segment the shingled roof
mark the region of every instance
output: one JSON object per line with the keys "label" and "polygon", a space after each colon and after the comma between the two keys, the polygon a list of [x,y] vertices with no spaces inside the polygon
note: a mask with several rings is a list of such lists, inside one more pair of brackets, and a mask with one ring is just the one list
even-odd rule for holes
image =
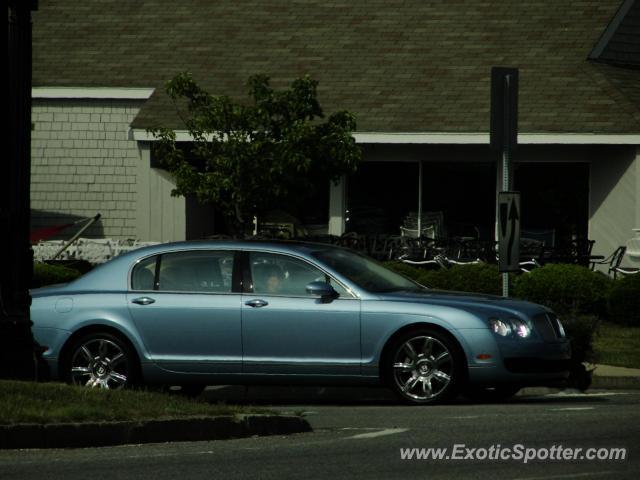
{"label": "shingled roof", "polygon": [[[640,133],[640,104],[621,87],[616,67],[597,64],[586,59],[618,10],[622,0],[532,0],[525,2],[506,0],[89,0],[40,0],[39,11],[34,14],[34,86],[113,87],[153,87],[157,89],[132,124],[136,129],[162,125],[178,129],[184,128],[163,91],[163,83],[180,71],[187,70],[211,93],[242,97],[245,93],[244,81],[253,73],[267,73],[279,87],[307,73],[320,81],[320,99],[326,113],[345,108],[357,114],[359,132],[487,132],[489,127],[489,86],[491,65],[520,67],[520,132]],[[640,70],[625,70],[623,77],[639,83]]]}
{"label": "shingled roof", "polygon": [[610,23],[591,53],[590,58],[596,61],[613,65],[640,67],[640,1],[636,0],[625,0]]}

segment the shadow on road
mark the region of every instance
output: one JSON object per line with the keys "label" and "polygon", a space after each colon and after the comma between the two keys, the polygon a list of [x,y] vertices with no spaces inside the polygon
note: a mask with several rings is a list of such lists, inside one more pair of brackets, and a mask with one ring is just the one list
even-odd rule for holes
{"label": "shadow on road", "polygon": [[[207,388],[200,398],[209,403],[224,403],[254,405],[330,405],[339,406],[343,405],[382,406],[406,406],[390,390],[380,387],[319,387],[267,386],[216,386]],[[508,400],[500,402],[486,402],[484,403],[551,404],[576,403],[597,403],[609,401],[606,395],[599,394],[595,395],[581,393],[577,391],[556,391],[552,393],[541,389],[540,393],[525,391]],[[449,403],[452,404],[469,405],[477,403],[460,396]]]}

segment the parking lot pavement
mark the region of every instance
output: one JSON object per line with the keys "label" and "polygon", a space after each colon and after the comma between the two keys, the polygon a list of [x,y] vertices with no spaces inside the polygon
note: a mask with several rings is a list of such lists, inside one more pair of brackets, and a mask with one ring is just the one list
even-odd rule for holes
{"label": "parking lot pavement", "polygon": [[[232,479],[335,478],[375,479],[382,478],[479,478],[562,479],[637,478],[640,471],[640,391],[600,391],[586,394],[568,391],[518,396],[506,403],[476,404],[460,400],[448,405],[417,407],[398,404],[382,390],[364,392],[368,397],[354,398],[355,391],[349,389],[301,390],[254,387],[247,392],[238,387],[209,389],[206,393],[211,402],[243,394],[246,402],[269,405],[276,411],[302,413],[313,426],[314,432],[284,436],[261,437],[209,442],[187,442],[85,449],[0,451],[0,470],[3,480],[39,480],[46,471],[46,478],[85,479],[88,468],[103,464],[105,478],[168,479],[182,478],[197,479],[228,478]],[[592,450],[604,453],[623,448],[627,457],[607,460],[579,458],[569,461],[548,458],[560,451],[574,452]],[[517,452],[519,448],[528,449],[535,458],[487,458],[487,452]],[[450,458],[416,458],[417,452],[442,448]]]}
{"label": "parking lot pavement", "polygon": [[[205,401],[216,402],[276,405],[276,412],[290,414],[287,418],[277,417],[249,419],[240,422],[232,418],[206,419],[212,425],[204,427],[202,422],[192,420],[168,422],[147,422],[142,424],[122,422],[99,424],[88,424],[12,426],[0,428],[0,448],[96,446],[164,441],[231,438],[244,436],[301,432],[310,429],[305,419],[300,420],[299,413],[308,412],[307,405],[346,405],[399,407],[399,403],[390,390],[383,388],[367,388],[240,386],[208,387],[202,397]],[[548,395],[579,401],[589,398],[596,398],[592,394],[604,389],[640,389],[640,370],[602,365],[588,366],[594,371],[592,387],[586,395],[577,391],[534,387],[522,389],[512,402]],[[453,403],[464,404],[465,399],[458,399]]]}

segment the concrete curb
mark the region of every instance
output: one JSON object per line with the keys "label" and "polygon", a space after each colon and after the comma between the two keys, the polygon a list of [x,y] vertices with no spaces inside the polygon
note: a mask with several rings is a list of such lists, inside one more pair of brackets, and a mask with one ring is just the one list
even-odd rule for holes
{"label": "concrete curb", "polygon": [[97,447],[127,444],[156,443],[182,441],[195,441],[218,440],[253,436],[280,435],[312,431],[307,421],[297,416],[265,415],[239,415],[237,416],[202,417],[183,419],[175,419],[140,422],[112,422],[56,424],[21,424],[0,426],[0,449],[43,448],[66,448]]}
{"label": "concrete curb", "polygon": [[557,393],[565,391],[577,393],[588,393],[594,390],[640,390],[640,377],[636,376],[611,376],[593,375],[591,384],[587,390],[583,392],[574,388],[544,387],[525,387],[517,394],[520,396],[536,396]]}
{"label": "concrete curb", "polygon": [[593,372],[592,381],[590,389],[640,389],[640,369],[614,366],[601,364],[585,364],[586,369]]}
{"label": "concrete curb", "polygon": [[622,389],[635,390],[640,389],[640,377],[636,376],[604,376],[594,375],[591,384],[590,389]]}

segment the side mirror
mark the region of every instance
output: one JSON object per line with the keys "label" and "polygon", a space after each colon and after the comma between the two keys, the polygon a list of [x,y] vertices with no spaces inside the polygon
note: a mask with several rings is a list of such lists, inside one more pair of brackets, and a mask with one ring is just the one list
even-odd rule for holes
{"label": "side mirror", "polygon": [[323,300],[332,300],[338,298],[339,294],[335,290],[329,283],[319,281],[315,281],[306,285],[306,289],[307,293],[315,296],[319,296]]}

